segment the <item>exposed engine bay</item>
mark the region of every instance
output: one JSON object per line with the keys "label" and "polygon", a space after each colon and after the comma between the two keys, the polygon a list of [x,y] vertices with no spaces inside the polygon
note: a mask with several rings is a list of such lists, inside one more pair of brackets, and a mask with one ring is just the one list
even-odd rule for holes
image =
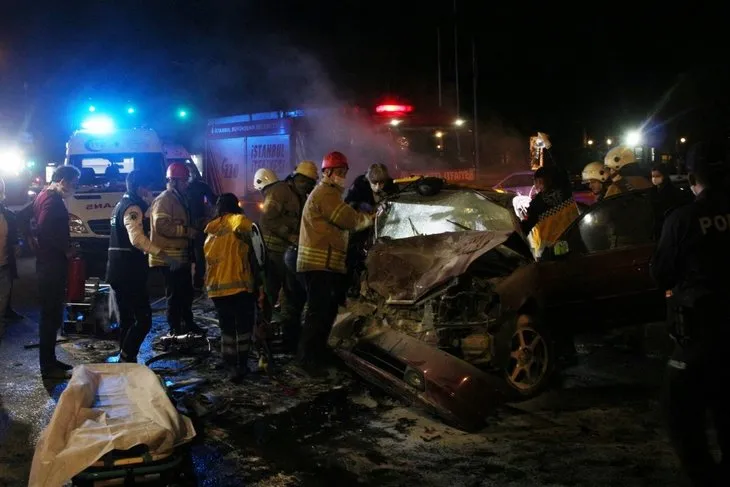
{"label": "exposed engine bay", "polygon": [[492,347],[494,342],[490,333],[496,331],[499,312],[499,301],[488,279],[466,276],[455,278],[439,289],[413,304],[388,303],[386,299],[371,290],[364,297],[376,307],[370,326],[386,326],[392,329],[409,335],[475,365],[489,363],[493,355]]}

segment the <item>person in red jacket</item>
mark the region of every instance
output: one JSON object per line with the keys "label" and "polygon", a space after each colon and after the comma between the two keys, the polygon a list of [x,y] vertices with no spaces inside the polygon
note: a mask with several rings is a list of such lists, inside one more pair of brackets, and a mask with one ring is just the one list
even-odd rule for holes
{"label": "person in red jacket", "polygon": [[77,186],[80,174],[79,170],[72,166],[65,165],[57,168],[53,174],[51,184],[38,195],[33,205],[33,212],[37,230],[37,247],[36,251],[39,292],[41,311],[39,330],[40,369],[43,378],[56,379],[68,378],[72,366],[56,360],[55,347],[57,333],[62,324],[68,271],[68,260],[71,255],[68,211],[64,200],[72,196]]}

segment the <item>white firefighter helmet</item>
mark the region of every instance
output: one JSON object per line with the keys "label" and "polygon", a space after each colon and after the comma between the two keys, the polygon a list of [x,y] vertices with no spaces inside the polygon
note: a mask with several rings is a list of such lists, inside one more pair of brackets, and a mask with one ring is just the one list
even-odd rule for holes
{"label": "white firefighter helmet", "polygon": [[257,190],[262,190],[266,187],[278,181],[278,177],[272,170],[265,168],[261,168],[256,171],[254,178],[254,188]]}
{"label": "white firefighter helmet", "polygon": [[316,182],[318,178],[318,170],[316,164],[312,161],[308,160],[304,160],[297,165],[295,169],[295,174],[299,174],[308,178]]}
{"label": "white firefighter helmet", "polygon": [[636,163],[636,158],[633,149],[623,146],[618,146],[608,151],[603,162],[608,169],[619,170],[623,167],[629,164]]}
{"label": "white firefighter helmet", "polygon": [[601,182],[605,182],[608,178],[608,172],[603,163],[599,162],[591,162],[585,166],[582,172],[582,180],[585,184],[591,180],[597,180]]}

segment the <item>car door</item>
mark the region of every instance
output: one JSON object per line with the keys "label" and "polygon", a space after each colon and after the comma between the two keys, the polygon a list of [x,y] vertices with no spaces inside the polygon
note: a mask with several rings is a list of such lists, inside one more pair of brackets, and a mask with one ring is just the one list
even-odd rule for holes
{"label": "car door", "polygon": [[654,311],[660,294],[650,275],[649,263],[655,247],[654,230],[654,218],[650,191],[627,193],[604,201],[591,208],[572,225],[561,240],[568,244],[568,252],[563,256],[554,257],[548,262],[540,263],[540,277],[545,293],[547,305],[557,311],[577,317],[590,313],[610,322],[635,321],[647,308]]}

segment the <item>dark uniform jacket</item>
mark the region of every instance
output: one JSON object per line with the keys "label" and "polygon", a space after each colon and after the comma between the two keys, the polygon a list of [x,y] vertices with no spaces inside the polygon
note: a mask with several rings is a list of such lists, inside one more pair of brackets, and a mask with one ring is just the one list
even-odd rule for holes
{"label": "dark uniform jacket", "polygon": [[708,190],[702,192],[693,203],[674,210],[666,219],[651,266],[652,274],[662,290],[673,290],[673,298],[680,307],[715,318],[698,320],[701,329],[693,331],[716,337],[720,334],[724,337],[730,336],[729,304],[730,300],[730,235],[730,198],[725,190]]}

